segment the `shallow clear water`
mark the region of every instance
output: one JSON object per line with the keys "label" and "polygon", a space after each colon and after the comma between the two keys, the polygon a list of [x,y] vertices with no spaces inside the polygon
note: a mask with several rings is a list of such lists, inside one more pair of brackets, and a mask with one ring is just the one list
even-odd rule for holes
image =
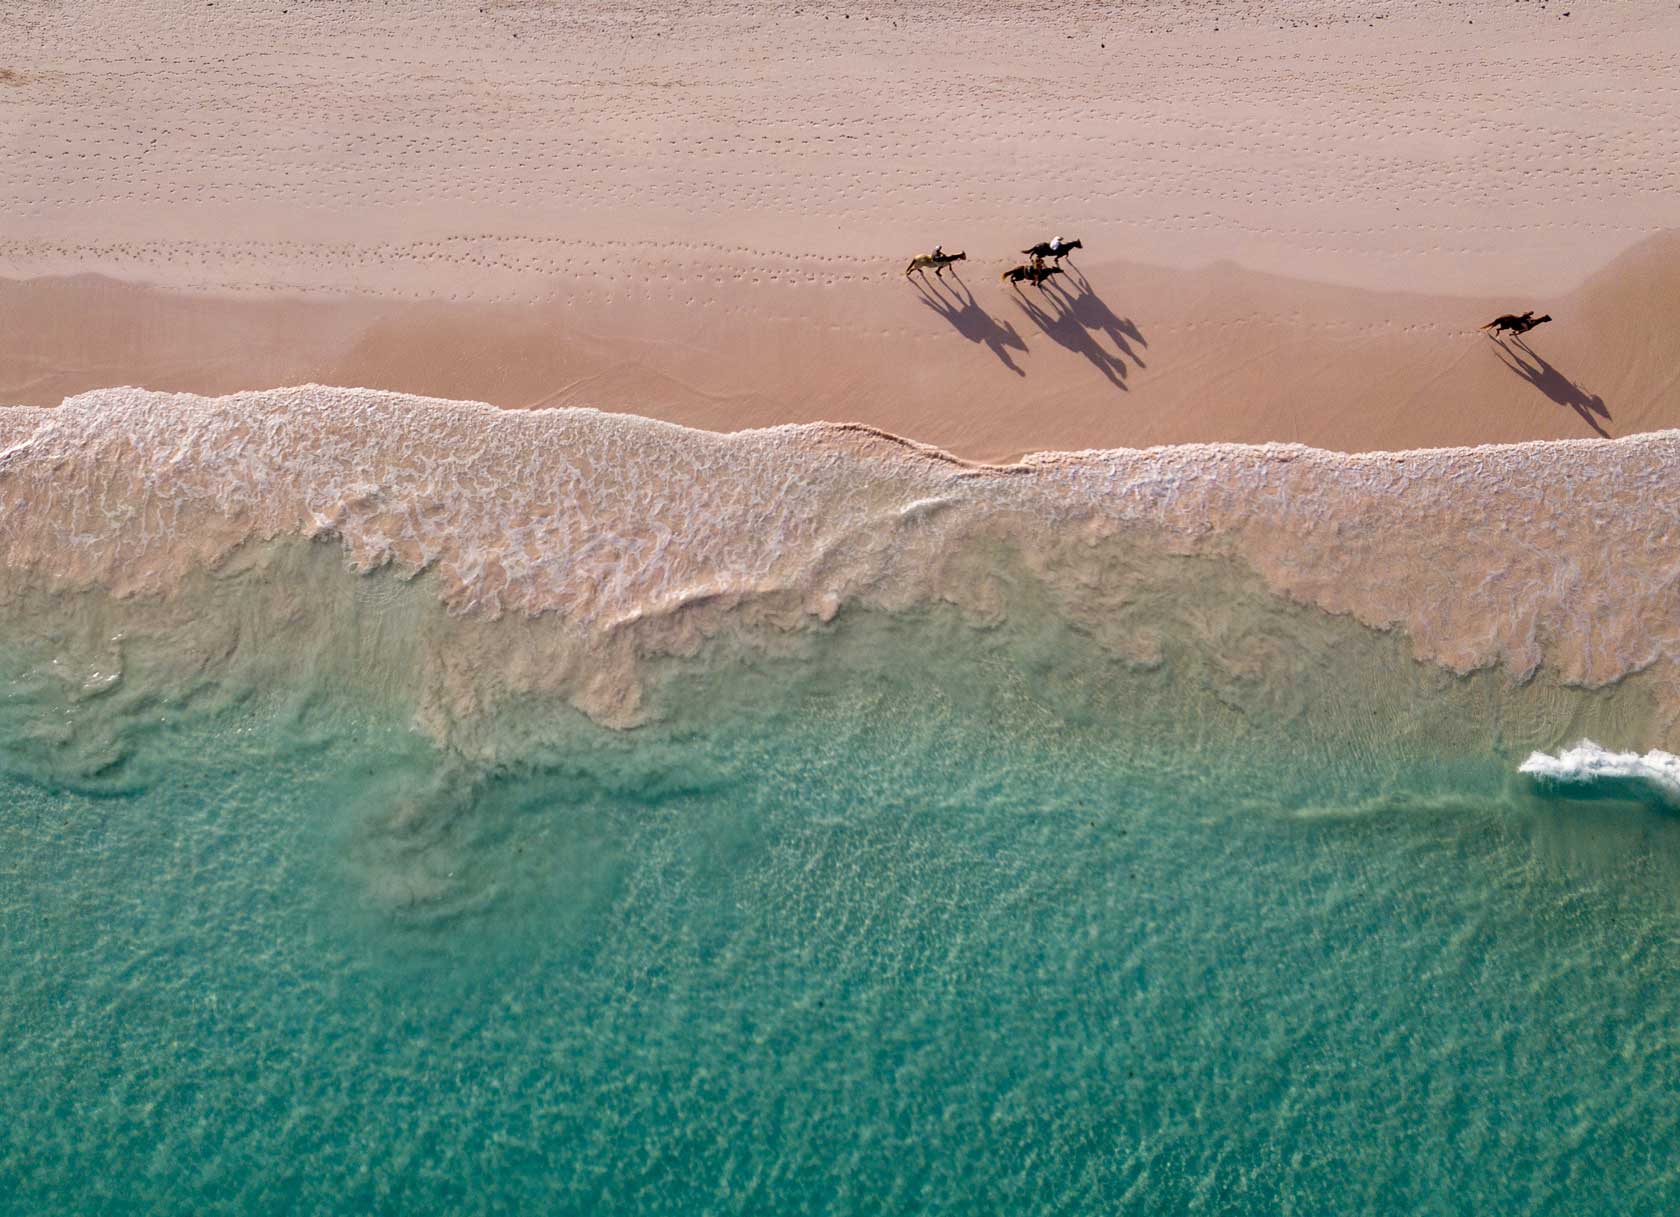
{"label": "shallow clear water", "polygon": [[165,697],[133,686],[61,705],[19,671],[0,720],[8,737],[0,812],[0,1211],[85,1213],[1672,1212],[1677,1196],[1680,819],[1654,800],[1562,801],[1516,783],[1509,746],[1466,718],[1493,719],[1494,686],[1415,671],[1411,691],[1364,687],[1398,649],[1341,624],[1324,645],[1343,681],[1294,693],[1212,682],[1187,654],[1145,672],[1104,666],[1054,622],[1011,632],[910,617],[846,622],[793,658],[727,657],[668,686],[662,720],[633,732],[606,731],[557,708],[544,746],[494,768],[451,757],[410,732],[403,715],[343,696]]}

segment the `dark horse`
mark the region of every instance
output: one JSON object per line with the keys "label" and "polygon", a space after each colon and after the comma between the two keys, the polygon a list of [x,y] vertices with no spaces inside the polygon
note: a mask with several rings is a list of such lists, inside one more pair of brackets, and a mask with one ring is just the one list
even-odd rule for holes
{"label": "dark horse", "polygon": [[1519,335],[1524,334],[1537,326],[1553,320],[1549,314],[1536,318],[1532,310],[1520,315],[1509,314],[1500,316],[1480,328],[1484,331],[1492,331],[1496,333],[1509,332]]}
{"label": "dark horse", "polygon": [[1070,255],[1073,250],[1083,248],[1082,241],[1077,239],[1067,241],[1041,242],[1021,253],[1037,258],[1052,258],[1058,266],[1062,257]]}
{"label": "dark horse", "polygon": [[1017,286],[1023,281],[1031,282],[1042,290],[1045,282],[1053,275],[1065,273],[1060,267],[1045,267],[1039,263],[1034,265],[1018,265],[1003,273],[1000,280]]}

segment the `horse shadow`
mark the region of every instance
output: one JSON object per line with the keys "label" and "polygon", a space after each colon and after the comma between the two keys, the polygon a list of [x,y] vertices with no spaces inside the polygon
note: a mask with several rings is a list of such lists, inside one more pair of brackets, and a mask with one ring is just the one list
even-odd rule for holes
{"label": "horse shadow", "polygon": [[[1020,377],[1026,373],[1011,357],[1010,350],[1026,352],[1028,346],[1011,324],[999,321],[984,310],[953,269],[949,274],[955,282],[948,296],[936,286],[931,286],[923,279],[913,281],[923,303],[937,313],[964,337],[972,342],[983,344],[1008,368]],[[936,277],[935,284],[944,285],[944,277]]]}
{"label": "horse shadow", "polygon": [[1522,377],[1556,403],[1571,408],[1601,437],[1610,438],[1598,419],[1610,420],[1611,416],[1601,396],[1587,394],[1581,387],[1566,377],[1518,337],[1509,342],[1496,338],[1495,345],[1502,362],[1515,373]]}
{"label": "horse shadow", "polygon": [[[1071,312],[1089,330],[1099,330],[1108,336],[1123,356],[1129,359],[1141,369],[1147,366],[1134,349],[1134,345],[1147,349],[1148,345],[1137,325],[1129,318],[1119,318],[1094,291],[1085,275],[1069,260],[1066,279],[1077,287],[1077,294],[1071,295]],[[1061,285],[1052,280],[1051,287],[1061,291]]]}
{"label": "horse shadow", "polygon": [[[1061,346],[1083,357],[1101,372],[1114,387],[1127,392],[1128,358],[1140,368],[1146,366],[1133,345],[1147,347],[1147,342],[1134,324],[1115,315],[1092,290],[1082,274],[1076,277],[1069,275],[1076,289],[1071,293],[1053,280],[1039,295],[1040,303],[1025,291],[1016,288],[1016,303],[1045,334]],[[1111,351],[1098,341],[1098,334],[1107,336],[1117,349]]]}

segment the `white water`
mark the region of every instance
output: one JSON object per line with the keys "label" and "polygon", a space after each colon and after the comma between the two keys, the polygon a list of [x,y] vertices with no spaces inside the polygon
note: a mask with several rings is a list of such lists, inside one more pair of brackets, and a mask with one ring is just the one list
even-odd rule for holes
{"label": "white water", "polygon": [[1587,785],[1608,781],[1647,783],[1670,797],[1680,798],[1680,756],[1660,750],[1653,750],[1643,753],[1611,751],[1590,740],[1584,740],[1573,746],[1559,750],[1555,755],[1539,751],[1533,752],[1519,767],[1520,773],[1553,782],[1572,785]]}

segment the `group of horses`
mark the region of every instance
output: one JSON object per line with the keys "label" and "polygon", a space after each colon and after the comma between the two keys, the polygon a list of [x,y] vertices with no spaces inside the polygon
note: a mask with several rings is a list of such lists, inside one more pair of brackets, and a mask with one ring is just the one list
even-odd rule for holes
{"label": "group of horses", "polygon": [[[1004,272],[1000,280],[1016,286],[1023,282],[1028,282],[1042,289],[1051,276],[1064,273],[1060,266],[1061,258],[1071,255],[1072,250],[1084,248],[1080,239],[1064,241],[1058,239],[1041,242],[1020,252],[1031,258],[1029,263],[1017,265]],[[947,254],[939,247],[934,252],[913,258],[905,270],[906,277],[913,273],[924,273],[931,267],[937,277],[942,277],[944,269],[956,262],[966,260],[966,251]],[[1052,260],[1055,265],[1046,265],[1046,259]]]}
{"label": "group of horses", "polygon": [[[1064,241],[1057,239],[1041,242],[1022,251],[1032,261],[1017,265],[1002,273],[1001,280],[1018,288],[1022,282],[1031,283],[1042,291],[1046,282],[1053,276],[1064,273],[1060,265],[1062,258],[1083,247],[1080,239]],[[1552,320],[1550,314],[1536,317],[1532,310],[1523,313],[1501,315],[1480,328],[1497,336],[1508,332],[1520,337],[1536,327]],[[944,269],[968,258],[965,251],[947,254],[939,247],[932,253],[913,257],[905,271],[906,278],[913,273],[924,273],[931,267],[937,277],[942,277]],[[1054,265],[1045,264],[1048,258]]]}

